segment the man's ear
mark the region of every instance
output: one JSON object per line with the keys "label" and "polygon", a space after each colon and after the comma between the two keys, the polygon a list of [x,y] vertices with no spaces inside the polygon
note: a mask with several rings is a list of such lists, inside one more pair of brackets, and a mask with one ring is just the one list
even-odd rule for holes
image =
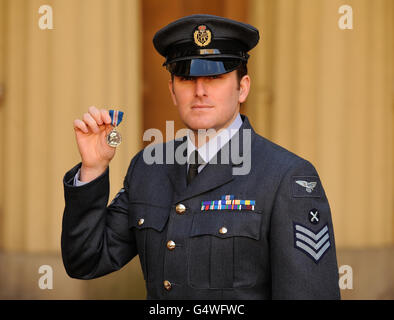
{"label": "man's ear", "polygon": [[250,75],[244,75],[240,82],[240,90],[239,99],[239,103],[243,103],[245,102],[250,90],[250,84],[251,80],[249,76]]}
{"label": "man's ear", "polygon": [[174,85],[174,83],[172,79],[170,79],[168,83],[169,87],[169,89],[173,102],[174,105],[177,106],[177,102],[175,94]]}

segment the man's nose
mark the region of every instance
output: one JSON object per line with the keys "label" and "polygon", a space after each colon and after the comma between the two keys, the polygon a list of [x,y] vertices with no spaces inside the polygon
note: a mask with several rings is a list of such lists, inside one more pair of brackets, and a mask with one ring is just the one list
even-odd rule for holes
{"label": "man's nose", "polygon": [[199,97],[208,95],[207,94],[206,87],[206,85],[203,77],[197,77],[195,81],[195,95]]}

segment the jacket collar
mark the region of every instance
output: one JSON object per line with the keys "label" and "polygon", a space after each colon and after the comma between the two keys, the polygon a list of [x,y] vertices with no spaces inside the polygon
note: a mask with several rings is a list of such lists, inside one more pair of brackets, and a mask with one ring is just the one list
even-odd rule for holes
{"label": "jacket collar", "polygon": [[[243,115],[241,115],[243,122],[238,134],[234,135],[231,139],[206,166],[194,179],[188,187],[186,182],[187,170],[187,164],[180,164],[176,163],[170,166],[168,171],[168,175],[173,185],[175,192],[173,203],[177,203],[214,189],[232,181],[236,177],[233,173],[233,169],[242,165],[242,164],[237,157],[233,157],[232,154],[239,155],[241,159],[247,156],[251,156],[252,147],[256,134],[251,126],[247,117]],[[243,136],[247,130],[250,130],[251,146],[244,146]],[[177,141],[175,144],[175,149],[183,143],[187,143],[185,136],[182,141]],[[221,161],[221,159],[228,159],[228,162]],[[239,151],[235,149],[239,147]]]}

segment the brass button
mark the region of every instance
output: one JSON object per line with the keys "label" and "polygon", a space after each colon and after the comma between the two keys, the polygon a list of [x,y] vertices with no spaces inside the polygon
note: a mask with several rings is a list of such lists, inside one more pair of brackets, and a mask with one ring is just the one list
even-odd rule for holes
{"label": "brass button", "polygon": [[176,245],[175,242],[171,240],[167,242],[167,248],[170,250],[176,249],[175,248]]}
{"label": "brass button", "polygon": [[144,222],[144,218],[143,220],[142,218],[138,220],[138,225],[141,226]]}
{"label": "brass button", "polygon": [[166,279],[163,283],[164,287],[167,291],[170,291],[172,287],[171,283],[167,280]]}
{"label": "brass button", "polygon": [[186,210],[186,207],[182,204],[178,204],[176,207],[176,213],[179,214],[184,214]]}
{"label": "brass button", "polygon": [[226,227],[223,227],[219,229],[219,233],[222,234],[226,234],[228,230],[227,229]]}

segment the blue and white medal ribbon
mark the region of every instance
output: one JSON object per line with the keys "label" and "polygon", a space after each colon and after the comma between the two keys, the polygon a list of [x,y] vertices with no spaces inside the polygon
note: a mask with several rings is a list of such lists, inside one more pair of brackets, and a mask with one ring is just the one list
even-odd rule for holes
{"label": "blue and white medal ribbon", "polygon": [[107,136],[107,144],[112,147],[116,147],[119,146],[122,140],[120,133],[117,131],[117,127],[121,122],[123,118],[123,114],[125,114],[121,111],[111,110],[109,110],[109,114],[111,118],[111,123],[114,128],[112,130]]}
{"label": "blue and white medal ribbon", "polygon": [[121,111],[113,110],[109,110],[109,114],[111,118],[111,124],[115,127],[117,127],[121,122],[123,118],[123,114],[125,114]]}

